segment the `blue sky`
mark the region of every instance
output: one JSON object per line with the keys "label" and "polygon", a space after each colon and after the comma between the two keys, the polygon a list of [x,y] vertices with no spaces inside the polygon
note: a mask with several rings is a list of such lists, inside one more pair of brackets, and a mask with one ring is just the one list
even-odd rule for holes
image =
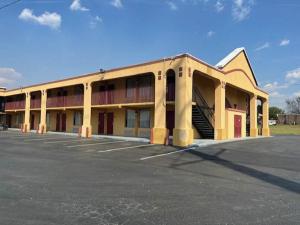
{"label": "blue sky", "polygon": [[[295,0],[21,0],[20,2],[0,10],[0,86],[6,86],[12,88],[97,71],[101,68],[107,69],[146,61],[187,52],[213,65],[224,57],[235,48],[245,46],[255,73],[261,87],[270,93],[271,105],[277,105],[283,107],[286,98],[300,95],[300,31],[299,27],[300,19],[300,0]],[[0,6],[6,4],[14,0],[0,0]]]}

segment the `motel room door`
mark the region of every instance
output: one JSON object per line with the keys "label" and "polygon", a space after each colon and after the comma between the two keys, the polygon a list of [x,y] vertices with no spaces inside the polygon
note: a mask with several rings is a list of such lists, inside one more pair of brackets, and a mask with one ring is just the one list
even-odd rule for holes
{"label": "motel room door", "polygon": [[169,131],[169,135],[171,135],[172,137],[173,133],[173,130],[175,126],[175,111],[171,110],[173,111],[169,110],[171,111],[167,111],[166,114],[166,126]]}
{"label": "motel room door", "polygon": [[56,120],[56,131],[59,132],[66,132],[66,113],[57,113]]}
{"label": "motel room door", "polygon": [[105,128],[104,122],[105,124],[105,114],[104,112],[100,112],[99,114],[98,123],[98,134],[103,134],[105,133],[104,126]]}
{"label": "motel room door", "polygon": [[241,136],[241,122],[242,118],[241,115],[234,115],[234,137],[236,138],[240,138]]}
{"label": "motel room door", "polygon": [[109,135],[113,135],[113,128],[114,118],[114,114],[112,112],[108,112],[110,113],[107,113],[107,134]]}
{"label": "motel room door", "polygon": [[33,130],[34,128],[35,120],[34,122],[35,118],[34,114],[31,114],[30,123],[30,129]]}

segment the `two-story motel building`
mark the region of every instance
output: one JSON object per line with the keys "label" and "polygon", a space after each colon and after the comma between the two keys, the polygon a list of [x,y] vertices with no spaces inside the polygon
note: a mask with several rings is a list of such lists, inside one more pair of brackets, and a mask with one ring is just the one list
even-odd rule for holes
{"label": "two-story motel building", "polygon": [[80,130],[83,137],[89,137],[93,134],[145,137],[151,138],[153,143],[164,144],[168,135],[173,136],[173,144],[177,146],[186,146],[192,144],[195,138],[208,138],[220,140],[249,136],[254,137],[258,135],[257,110],[257,103],[259,99],[262,105],[262,125],[261,134],[269,137],[268,116],[268,94],[259,88],[248,58],[244,48],[237,48],[215,66],[210,65],[188,54],[184,54],[145,63],[88,74],[66,79],[10,90],[0,89],[0,96],[5,99],[5,110],[8,126],[12,128],[22,128],[25,133],[32,129],[36,130],[41,134],[47,131],[68,132],[76,132]]}

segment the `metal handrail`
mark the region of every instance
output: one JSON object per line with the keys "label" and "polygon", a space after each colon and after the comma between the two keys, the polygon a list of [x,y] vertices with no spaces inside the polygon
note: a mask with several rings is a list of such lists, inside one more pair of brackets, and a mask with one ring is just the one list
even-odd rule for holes
{"label": "metal handrail", "polygon": [[201,108],[204,115],[210,122],[213,127],[214,124],[214,108],[210,107],[209,106],[206,101],[201,94],[200,90],[196,87],[193,87],[193,100],[196,102],[197,106]]}

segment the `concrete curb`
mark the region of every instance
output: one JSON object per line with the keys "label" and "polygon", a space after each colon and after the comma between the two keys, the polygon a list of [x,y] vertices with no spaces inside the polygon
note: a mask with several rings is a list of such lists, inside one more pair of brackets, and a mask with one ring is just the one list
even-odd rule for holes
{"label": "concrete curb", "polygon": [[235,139],[223,140],[212,140],[198,139],[190,146],[193,147],[205,147],[219,144],[235,142],[239,142],[243,141],[259,139],[266,138],[271,138],[274,136],[265,137],[267,136],[259,136],[257,137],[248,137]]}

